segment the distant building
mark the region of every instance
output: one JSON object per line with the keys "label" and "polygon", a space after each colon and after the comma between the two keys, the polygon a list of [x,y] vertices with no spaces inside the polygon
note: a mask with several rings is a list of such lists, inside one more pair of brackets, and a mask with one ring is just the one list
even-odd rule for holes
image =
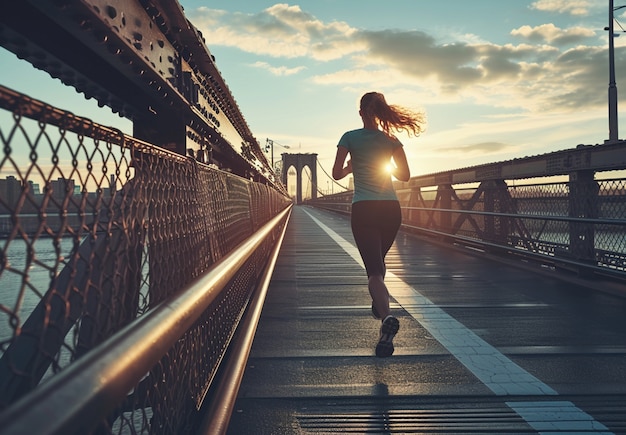
{"label": "distant building", "polygon": [[39,184],[35,183],[32,181],[28,181],[28,183],[30,186],[30,190],[33,195],[39,195],[40,193],[40,188]]}
{"label": "distant building", "polygon": [[22,193],[23,188],[21,182],[16,177],[12,176],[7,176],[6,179],[0,179],[0,199],[12,208],[17,202]]}
{"label": "distant building", "polygon": [[73,195],[75,191],[75,180],[71,179],[58,178],[56,181],[50,181],[49,186],[52,190],[52,198],[61,201],[65,199],[68,195],[68,194]]}

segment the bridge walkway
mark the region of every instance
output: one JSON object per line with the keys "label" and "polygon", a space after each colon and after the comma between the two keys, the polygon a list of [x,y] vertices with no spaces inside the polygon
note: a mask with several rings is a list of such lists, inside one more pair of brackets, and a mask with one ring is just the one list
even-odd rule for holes
{"label": "bridge walkway", "polygon": [[372,318],[364,271],[353,244],[348,217],[297,205],[292,214],[228,431],[232,434],[371,433],[626,433],[626,299],[592,290],[424,242],[412,236],[400,234],[388,257],[388,285],[393,298],[392,307],[400,321],[400,330],[394,342],[397,349],[391,358],[381,359],[373,355],[380,323]]}

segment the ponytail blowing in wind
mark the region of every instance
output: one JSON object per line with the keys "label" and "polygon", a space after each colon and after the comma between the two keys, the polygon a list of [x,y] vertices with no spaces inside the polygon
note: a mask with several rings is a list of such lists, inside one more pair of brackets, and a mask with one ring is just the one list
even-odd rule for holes
{"label": "ponytail blowing in wind", "polygon": [[368,92],[361,97],[360,104],[360,114],[364,119],[368,119],[378,124],[384,133],[389,136],[393,136],[392,131],[400,132],[405,130],[409,135],[418,136],[424,131],[425,121],[425,115],[419,112],[415,112],[400,106],[394,105],[388,105],[383,94],[376,92]]}

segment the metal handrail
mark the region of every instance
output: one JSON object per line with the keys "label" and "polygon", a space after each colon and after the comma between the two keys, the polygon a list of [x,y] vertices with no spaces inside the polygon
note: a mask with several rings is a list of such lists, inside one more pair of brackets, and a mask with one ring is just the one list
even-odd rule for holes
{"label": "metal handrail", "polygon": [[215,396],[220,399],[209,403],[198,433],[211,435],[226,434],[229,423],[243,376],[265,300],[276,261],[283,241],[287,226],[285,225],[271,255],[266,268],[260,280],[260,284],[251,301],[247,314],[239,325],[241,332],[229,350],[228,363],[215,388]]}
{"label": "metal handrail", "polygon": [[456,209],[433,208],[417,207],[401,207],[404,210],[426,211],[478,215],[523,219],[529,219],[551,221],[559,221],[568,222],[587,223],[611,225],[626,225],[626,219],[612,219],[590,218],[573,217],[560,215],[536,215],[509,213],[493,212],[476,210]]}
{"label": "metal handrail", "polygon": [[254,252],[281,222],[286,221],[291,209],[290,205],[212,267],[206,274],[200,277],[184,291],[159,305],[118,332],[93,350],[7,409],[0,416],[0,426],[2,433],[75,434],[87,433],[117,406],[143,377],[197,320]]}

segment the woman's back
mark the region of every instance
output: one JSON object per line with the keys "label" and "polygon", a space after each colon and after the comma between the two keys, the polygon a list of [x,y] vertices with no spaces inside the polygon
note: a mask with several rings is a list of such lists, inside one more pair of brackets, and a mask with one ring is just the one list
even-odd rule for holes
{"label": "woman's back", "polygon": [[393,153],[403,145],[396,138],[391,138],[379,130],[362,128],[345,133],[340,140],[338,145],[344,147],[350,152],[354,179],[354,193],[353,202],[368,200],[393,200],[397,199],[392,183],[391,174],[388,169]]}

